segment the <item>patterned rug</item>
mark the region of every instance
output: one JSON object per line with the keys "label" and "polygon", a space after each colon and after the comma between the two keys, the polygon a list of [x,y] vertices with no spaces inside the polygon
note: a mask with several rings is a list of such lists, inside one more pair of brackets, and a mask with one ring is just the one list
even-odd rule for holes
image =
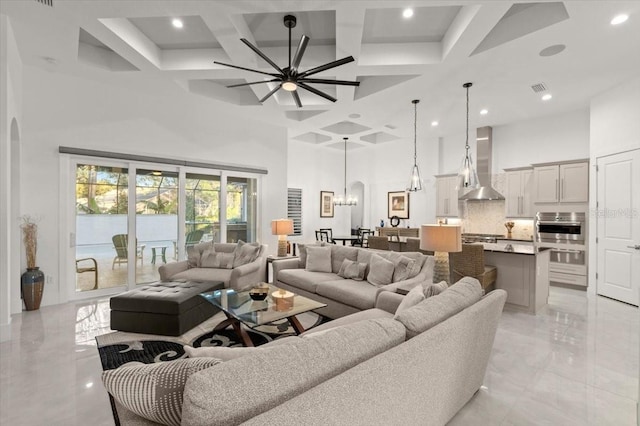
{"label": "patterned rug", "polygon": [[[96,337],[97,345],[102,364],[103,370],[113,369],[132,361],[147,363],[169,361],[179,359],[185,356],[183,345],[187,345],[195,347],[216,346],[243,346],[231,327],[214,333],[213,329],[218,323],[226,318],[223,313],[219,313],[181,336],[175,337],[122,332],[114,332]],[[245,328],[255,346],[261,345],[273,340],[293,335],[296,335],[286,319],[254,329]],[[297,316],[305,330],[329,320],[311,311]]]}

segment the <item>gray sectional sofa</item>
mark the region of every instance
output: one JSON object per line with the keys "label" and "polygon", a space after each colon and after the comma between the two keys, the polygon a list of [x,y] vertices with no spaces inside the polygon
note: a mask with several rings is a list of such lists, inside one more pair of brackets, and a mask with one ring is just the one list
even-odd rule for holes
{"label": "gray sectional sofa", "polygon": [[[307,248],[319,245],[300,245],[300,258],[278,260],[273,262],[273,269],[274,285],[328,305],[324,308],[318,309],[318,313],[333,319],[365,310],[373,308],[380,293],[385,291],[396,292],[398,287],[408,288],[426,282],[431,282],[433,278],[434,258],[417,252],[394,252],[328,244],[325,246],[331,249],[331,272],[325,272],[310,271],[307,267]],[[367,274],[371,273],[371,259],[374,254],[395,263],[403,257],[415,261],[418,267],[417,274],[385,285],[373,285],[367,281]],[[345,279],[338,274],[345,259],[355,262],[368,264],[364,280]]]}
{"label": "gray sectional sofa", "polygon": [[[395,308],[404,297],[388,291],[380,294],[376,308],[360,312],[323,325],[300,336],[288,337],[249,351],[244,356],[209,367],[189,376],[184,391],[181,425],[265,425],[408,425],[441,426],[447,423],[467,402],[481,386],[492,348],[496,330],[506,298],[506,291],[497,290],[485,295],[478,281],[472,278],[465,278],[440,294],[426,299],[394,316]],[[127,425],[149,425],[153,423],[135,415],[116,402],[121,423]]]}
{"label": "gray sectional sofa", "polygon": [[[241,244],[235,243],[215,243],[207,242],[196,244],[188,249],[188,260],[169,263],[162,265],[158,269],[161,281],[222,281],[226,288],[232,288],[238,291],[247,290],[263,280],[265,274],[267,245],[245,244],[257,248],[257,252],[248,263],[240,265],[234,265],[234,254]],[[204,262],[202,258],[211,253],[222,254],[223,259],[214,259],[209,262]]]}

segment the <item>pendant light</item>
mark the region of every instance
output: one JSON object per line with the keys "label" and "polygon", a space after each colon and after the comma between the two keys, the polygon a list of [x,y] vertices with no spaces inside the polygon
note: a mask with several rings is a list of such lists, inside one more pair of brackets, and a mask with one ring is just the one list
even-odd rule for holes
{"label": "pendant light", "polygon": [[416,192],[422,190],[422,180],[420,176],[419,169],[417,163],[417,105],[420,101],[416,99],[412,101],[414,108],[414,164],[411,169],[410,178],[409,184],[406,189],[407,192]]}
{"label": "pendant light", "polygon": [[469,140],[469,89],[473,84],[469,82],[462,85],[466,90],[466,131],[465,135],[466,139],[465,148],[465,153],[458,176],[458,182],[457,189],[459,190],[464,188],[473,189],[480,187],[479,181],[476,169],[474,168],[472,159],[469,151],[470,147],[468,142]]}
{"label": "pendant light", "polygon": [[344,191],[342,196],[338,196],[334,198],[334,206],[357,206],[357,198],[353,196],[347,194],[347,143],[348,137],[343,137],[344,143]]}

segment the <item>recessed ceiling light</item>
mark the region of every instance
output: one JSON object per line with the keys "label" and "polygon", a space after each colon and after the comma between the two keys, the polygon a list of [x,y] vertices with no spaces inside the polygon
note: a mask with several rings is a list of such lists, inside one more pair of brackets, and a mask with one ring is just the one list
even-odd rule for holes
{"label": "recessed ceiling light", "polygon": [[480,112],[481,115],[486,115],[488,114],[488,110],[486,109],[482,109]]}
{"label": "recessed ceiling light", "polygon": [[183,28],[184,25],[181,19],[175,18],[172,21],[172,25],[176,28]]}
{"label": "recessed ceiling light", "polygon": [[88,382],[85,384],[85,388],[89,389],[89,388],[93,387],[93,382]]}
{"label": "recessed ceiling light", "polygon": [[349,114],[348,118],[356,119],[361,117],[361,115],[357,113],[356,113]]}
{"label": "recessed ceiling light", "polygon": [[627,21],[629,16],[626,14],[621,14],[616,16],[610,21],[611,25],[618,25],[623,23]]}
{"label": "recessed ceiling light", "polygon": [[438,121],[432,121],[431,124],[432,127],[435,127],[439,125]]}
{"label": "recessed ceiling light", "polygon": [[543,101],[547,101],[551,99],[552,99],[552,95],[547,93],[548,94],[544,94],[541,98]]}
{"label": "recessed ceiling light", "polygon": [[548,47],[544,49],[539,52],[539,56],[543,57],[547,57],[556,55],[560,53],[566,49],[566,45],[562,44],[556,44],[558,45],[553,45]]}
{"label": "recessed ceiling light", "polygon": [[414,14],[414,13],[413,9],[409,8],[405,9],[404,9],[403,13],[403,17],[407,19],[412,17]]}

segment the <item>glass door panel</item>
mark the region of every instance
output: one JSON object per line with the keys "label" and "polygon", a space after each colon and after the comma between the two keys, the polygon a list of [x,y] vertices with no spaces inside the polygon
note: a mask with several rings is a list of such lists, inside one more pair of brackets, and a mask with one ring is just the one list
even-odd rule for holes
{"label": "glass door panel", "polygon": [[75,238],[76,292],[81,292],[127,285],[128,267],[126,245],[128,231],[127,222],[128,196],[128,172],[127,168],[84,164],[77,164],[75,174]]}
{"label": "glass door panel", "polygon": [[240,240],[247,242],[255,242],[257,239],[257,179],[253,178],[233,177],[227,177],[226,215],[227,225],[227,242],[236,242]]}
{"label": "glass door panel", "polygon": [[187,173],[185,185],[185,201],[186,205],[185,212],[185,248],[203,241],[209,241],[220,242],[220,176],[204,174],[191,173]]}
{"label": "glass door panel", "polygon": [[136,284],[143,284],[159,280],[158,266],[175,259],[178,230],[178,172],[168,171],[136,169],[136,237],[135,270]]}

